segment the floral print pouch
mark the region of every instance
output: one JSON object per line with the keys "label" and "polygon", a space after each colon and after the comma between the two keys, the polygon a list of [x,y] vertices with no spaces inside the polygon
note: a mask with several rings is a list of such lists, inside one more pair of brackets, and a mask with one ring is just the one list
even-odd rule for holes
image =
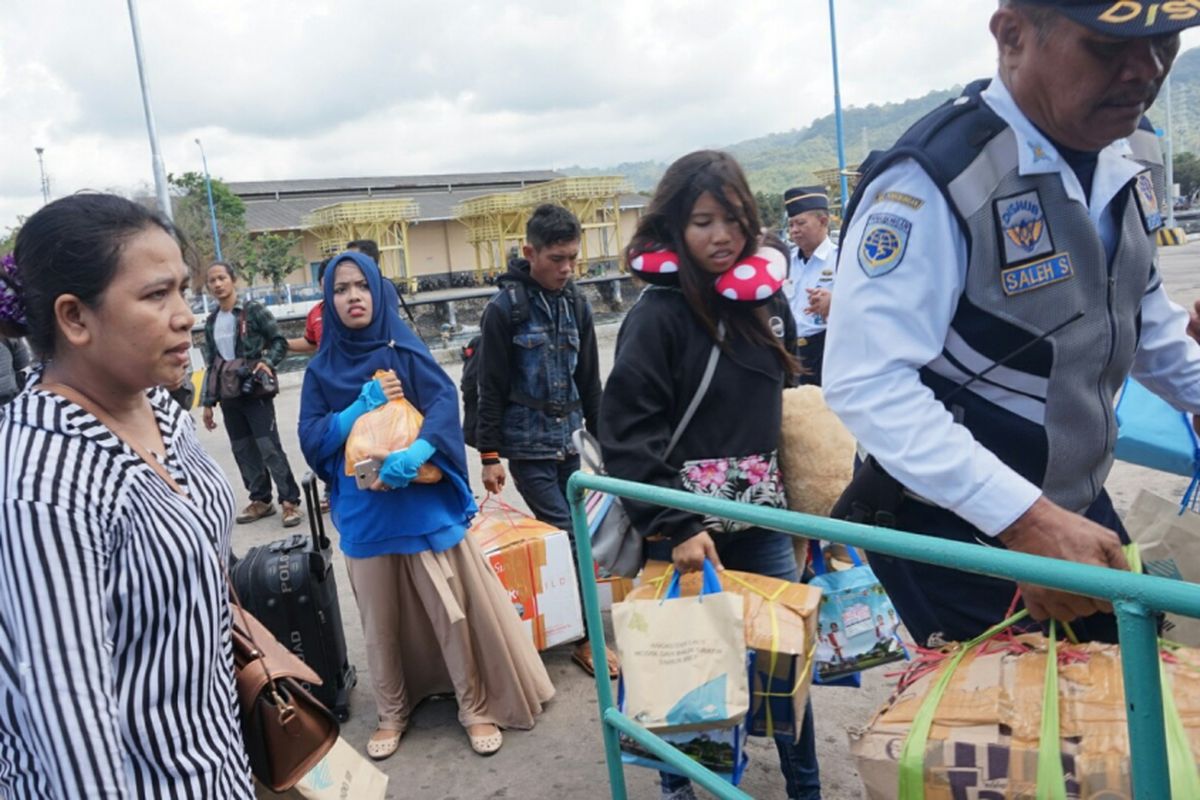
{"label": "floral print pouch", "polygon": [[[680,472],[684,488],[693,494],[776,508],[786,508],[786,499],[782,475],[778,466],[777,451],[744,456],[690,460],[684,462]],[[709,517],[704,522],[712,530],[728,533],[735,533],[751,528],[749,524]]]}

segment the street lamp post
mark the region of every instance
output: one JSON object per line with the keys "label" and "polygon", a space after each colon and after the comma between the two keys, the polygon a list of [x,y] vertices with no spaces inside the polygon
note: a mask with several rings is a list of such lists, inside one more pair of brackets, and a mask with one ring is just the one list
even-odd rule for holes
{"label": "street lamp post", "polygon": [[218,261],[223,261],[218,224],[213,197],[211,185],[211,180],[207,164],[206,155],[200,139],[196,137],[195,142],[199,148],[201,153],[209,211],[214,242],[215,256]]}
{"label": "street lamp post", "polygon": [[1172,98],[1170,73],[1165,78],[1163,89],[1166,101],[1165,142],[1165,154],[1167,215],[1167,226],[1172,229],[1176,227],[1175,212],[1173,152],[1172,126],[1173,122],[1172,115]]}
{"label": "street lamp post", "polygon": [[44,151],[43,147],[34,147],[39,161],[40,181],[40,186],[43,199],[43,204],[49,204],[49,182],[45,172],[43,156]]}
{"label": "street lamp post", "polygon": [[849,201],[848,192],[848,178],[846,172],[846,162],[840,89],[835,12],[835,0],[829,0],[829,12],[831,47],[834,88],[835,114],[836,131],[841,198],[841,213],[844,217],[846,207]]}
{"label": "street lamp post", "polygon": [[155,122],[150,99],[148,81],[141,51],[141,38],[135,4],[135,0],[127,0],[133,40],[146,121],[152,154],[152,167],[155,181],[157,198],[163,215],[169,220],[174,220],[163,162],[159,149]]}

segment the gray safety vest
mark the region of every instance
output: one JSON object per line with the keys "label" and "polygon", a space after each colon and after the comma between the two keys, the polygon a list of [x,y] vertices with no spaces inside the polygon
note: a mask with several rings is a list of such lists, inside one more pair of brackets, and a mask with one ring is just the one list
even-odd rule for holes
{"label": "gray safety vest", "polygon": [[[1141,298],[1158,284],[1154,230],[1161,226],[1164,175],[1157,138],[1143,126],[1130,139],[1135,159],[1146,168],[1114,197],[1107,213],[1115,214],[1117,241],[1111,258],[1085,206],[1068,198],[1059,173],[1020,176],[1016,134],[978,96],[984,85],[974,84],[963,95],[969,99],[933,112],[872,165],[862,185],[899,160],[915,157],[939,185],[959,219],[968,243],[967,279],[940,356],[920,370],[921,379],[983,446],[1044,491],[1049,500],[1081,512],[1098,496],[1110,469],[1117,429],[1113,408],[1115,395],[1127,375],[1138,346]],[[999,362],[1003,364],[961,390],[957,387]],[[1046,336],[1081,311],[1083,316]]]}

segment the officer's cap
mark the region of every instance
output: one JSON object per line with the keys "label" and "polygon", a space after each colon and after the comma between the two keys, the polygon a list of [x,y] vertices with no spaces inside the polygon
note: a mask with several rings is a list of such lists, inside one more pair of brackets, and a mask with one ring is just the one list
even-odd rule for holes
{"label": "officer's cap", "polygon": [[828,198],[824,186],[808,186],[791,188],[785,191],[783,200],[789,218],[806,211],[821,210],[827,211],[829,207]]}
{"label": "officer's cap", "polygon": [[1163,35],[1179,31],[1200,24],[1200,4],[1192,0],[1181,2],[1148,2],[1144,0],[1108,0],[1102,3],[1091,0],[1022,0],[1027,4],[1053,9],[1079,24],[1106,35],[1127,38]]}

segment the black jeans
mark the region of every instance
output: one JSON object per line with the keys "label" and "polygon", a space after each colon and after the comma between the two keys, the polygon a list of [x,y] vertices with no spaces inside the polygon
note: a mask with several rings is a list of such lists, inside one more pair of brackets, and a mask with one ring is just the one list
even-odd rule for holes
{"label": "black jeans", "polygon": [[573,544],[574,535],[566,492],[568,480],[571,474],[580,468],[580,460],[577,454],[563,460],[551,459],[509,459],[508,466],[516,488],[534,516],[541,521],[567,531]]}
{"label": "black jeans", "polygon": [[[946,641],[967,641],[1003,619],[1016,591],[1016,584],[1010,581],[869,552],[870,565],[892,601],[901,619],[916,642],[924,646],[931,634],[940,633]],[[906,497],[897,514],[897,528],[950,540],[1005,549],[1000,541],[985,535],[951,512]],[[1072,629],[1080,640],[1115,643],[1117,639],[1116,620],[1112,614],[1098,613],[1072,623]],[[1084,513],[1085,517],[1115,532],[1123,544],[1129,543],[1129,538],[1105,490]],[[1030,622],[1028,627],[1036,631],[1038,624]]]}
{"label": "black jeans", "polygon": [[802,364],[806,372],[798,377],[800,385],[813,385],[820,386],[822,379],[823,354],[826,335],[825,331],[821,331],[813,335],[804,338],[805,343],[797,348]]}
{"label": "black jeans", "polygon": [[[740,533],[715,535],[714,539],[721,562],[728,569],[754,573],[793,582],[800,582],[800,574],[795,558],[792,537],[786,534],[754,528]],[[820,778],[816,752],[814,720],[810,701],[806,707],[799,740],[794,742],[791,736],[776,736],[775,740],[789,800],[820,800]],[[666,541],[647,542],[647,558],[670,561],[671,543]],[[661,785],[664,792],[674,791],[690,783],[689,779],[670,773],[660,772]]]}
{"label": "black jeans", "polygon": [[294,478],[279,437],[273,400],[260,398],[238,398],[220,401],[226,428],[243,481],[252,501],[270,502],[272,498],[271,481],[273,476],[280,501],[300,504],[300,490]]}

